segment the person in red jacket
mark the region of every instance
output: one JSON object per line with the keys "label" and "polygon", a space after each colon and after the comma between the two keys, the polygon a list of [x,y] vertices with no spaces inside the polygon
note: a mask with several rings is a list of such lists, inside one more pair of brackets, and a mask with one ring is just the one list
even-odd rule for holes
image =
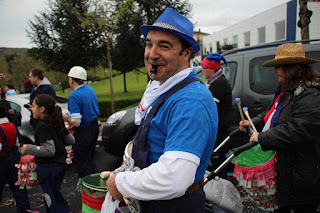
{"label": "person in red jacket", "polygon": [[8,120],[6,106],[0,101],[0,133],[1,137],[0,150],[0,201],[1,201],[4,188],[5,184],[8,183],[16,202],[18,212],[26,212],[26,210],[30,209],[27,190],[25,188],[21,190],[19,185],[15,185],[18,179],[18,170],[15,166],[15,164],[19,164],[20,156],[17,145],[17,130],[15,126]]}

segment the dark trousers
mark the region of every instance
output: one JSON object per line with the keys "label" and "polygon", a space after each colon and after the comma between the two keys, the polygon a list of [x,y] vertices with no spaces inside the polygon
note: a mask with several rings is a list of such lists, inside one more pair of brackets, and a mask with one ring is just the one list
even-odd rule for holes
{"label": "dark trousers", "polygon": [[28,194],[26,188],[22,189],[18,188],[21,186],[14,184],[17,182],[18,176],[18,169],[13,165],[18,163],[8,155],[3,155],[5,156],[0,156],[0,201],[2,200],[2,196],[4,189],[5,183],[8,182],[11,191],[16,201],[18,212],[24,212],[28,209],[30,209]]}
{"label": "dark trousers", "polygon": [[294,206],[284,207],[274,210],[274,213],[291,213],[291,210],[295,211],[293,212],[296,213],[315,213],[319,212],[317,210],[318,206],[320,203],[315,203],[317,204],[310,204],[298,205]]}
{"label": "dark trousers", "polygon": [[99,128],[98,123],[92,123],[91,125],[82,127],[75,128],[74,134],[75,138],[75,144],[73,145],[74,161],[79,178],[82,178],[88,175],[93,174],[98,172],[94,160],[94,156],[96,143],[99,133]]}
{"label": "dark trousers", "polygon": [[46,164],[37,164],[37,170],[38,180],[41,185],[43,194],[45,199],[45,204],[46,210],[47,212],[56,213],[70,213],[70,210],[67,202],[64,198],[60,191],[62,182],[65,174],[66,165],[54,163],[50,163]]}
{"label": "dark trousers", "polygon": [[170,200],[148,201],[143,201],[142,204],[142,212],[145,213],[204,213],[205,211],[205,194],[202,187],[189,194],[187,194],[179,198],[175,198]]}

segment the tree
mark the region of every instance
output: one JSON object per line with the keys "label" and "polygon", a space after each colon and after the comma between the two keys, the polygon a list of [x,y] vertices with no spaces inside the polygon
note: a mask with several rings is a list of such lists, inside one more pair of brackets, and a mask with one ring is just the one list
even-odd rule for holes
{"label": "tree", "polygon": [[4,55],[0,55],[0,73],[8,73],[8,69],[9,70],[8,64],[6,60]]}
{"label": "tree", "polygon": [[[31,40],[38,47],[29,51],[32,56],[43,61],[46,69],[66,73],[75,65],[83,66],[85,68],[94,67],[98,65],[102,49],[98,40],[99,38],[91,28],[83,28],[82,25],[89,6],[88,1],[84,0],[59,0],[55,1],[51,1],[49,5],[49,9],[40,13],[40,15],[34,16],[34,20],[28,22],[30,28],[26,31]],[[77,13],[73,12],[76,10]]]}
{"label": "tree", "polygon": [[191,6],[188,0],[135,0],[137,3],[139,7],[140,14],[143,16],[144,20],[144,24],[152,24],[164,11],[167,7],[171,7],[183,15],[187,16],[188,18],[188,15],[191,10]]}
{"label": "tree", "polygon": [[91,6],[81,26],[84,28],[90,28],[96,35],[99,39],[100,43],[106,47],[108,67],[109,67],[110,90],[111,98],[111,113],[115,113],[114,95],[113,91],[112,70],[112,66],[111,51],[115,30],[117,27],[119,22],[127,11],[130,11],[133,5],[133,0],[106,1],[100,0],[89,0]]}
{"label": "tree", "polygon": [[115,69],[123,73],[124,92],[127,92],[126,81],[126,73],[132,70],[139,68],[143,66],[143,57],[144,43],[141,37],[141,34],[138,26],[142,26],[142,19],[140,15],[137,11],[133,10],[127,10],[123,15],[122,19],[120,20],[117,28],[115,37],[114,48],[112,48],[112,61]]}
{"label": "tree", "polygon": [[[313,12],[309,10],[308,11],[307,4],[307,0],[299,0],[299,4],[300,8],[299,14],[300,20],[299,20],[297,25],[301,28],[301,39],[304,40],[309,40],[309,29],[310,17],[311,17]],[[308,42],[303,42],[306,43],[310,43]]]}

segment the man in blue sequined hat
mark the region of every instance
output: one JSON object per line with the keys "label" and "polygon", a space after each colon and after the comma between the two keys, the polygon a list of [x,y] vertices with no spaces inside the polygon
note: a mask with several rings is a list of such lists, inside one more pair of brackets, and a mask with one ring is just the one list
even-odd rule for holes
{"label": "man in blue sequined hat", "polygon": [[146,42],[144,57],[145,65],[151,79],[148,85],[135,114],[135,123],[140,126],[133,140],[132,156],[135,161],[135,165],[143,170],[132,172],[120,172],[108,179],[107,184],[108,191],[114,199],[122,199],[122,196],[141,200],[142,212],[205,213],[205,195],[203,189],[203,177],[209,161],[217,134],[218,118],[216,105],[209,90],[201,82],[194,69],[190,65],[190,57],[199,51],[199,45],[193,38],[193,25],[188,19],[171,8],[167,8],[161,16],[157,19],[153,25],[145,25],[140,28]]}

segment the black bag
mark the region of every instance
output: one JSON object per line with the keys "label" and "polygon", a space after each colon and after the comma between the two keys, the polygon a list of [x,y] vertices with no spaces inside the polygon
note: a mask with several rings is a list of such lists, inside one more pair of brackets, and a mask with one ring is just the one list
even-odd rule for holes
{"label": "black bag", "polygon": [[21,126],[21,121],[22,117],[20,112],[16,112],[13,114],[9,114],[8,117],[9,121],[15,125],[17,128],[17,126]]}

